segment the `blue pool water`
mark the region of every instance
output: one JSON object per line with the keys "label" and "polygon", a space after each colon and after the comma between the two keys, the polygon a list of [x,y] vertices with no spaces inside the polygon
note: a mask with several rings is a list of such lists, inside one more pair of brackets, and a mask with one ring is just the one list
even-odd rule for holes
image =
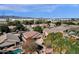
{"label": "blue pool water", "polygon": [[17,54],[22,52],[22,50],[21,49],[17,49],[15,50],[6,52],[6,54]]}

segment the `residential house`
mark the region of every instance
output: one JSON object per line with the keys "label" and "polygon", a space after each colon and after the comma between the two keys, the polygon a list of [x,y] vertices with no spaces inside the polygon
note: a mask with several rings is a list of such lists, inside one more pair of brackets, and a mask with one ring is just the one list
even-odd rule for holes
{"label": "residential house", "polygon": [[22,37],[24,42],[29,41],[31,39],[35,39],[36,40],[41,38],[42,36],[39,32],[33,31],[27,31],[29,32],[24,32]]}
{"label": "residential house", "polygon": [[[42,36],[39,32],[33,31],[29,31],[24,33],[23,33],[22,37],[24,42],[24,48],[27,47],[28,49],[28,46],[32,43],[34,43],[37,47],[37,49],[44,48],[42,46],[43,41]],[[41,48],[39,48],[39,47],[40,47]]]}
{"label": "residential house", "polygon": [[43,33],[46,37],[49,33],[56,32],[62,32],[62,33],[66,30],[70,30],[77,29],[75,30],[79,29],[79,26],[71,25],[67,26],[65,25],[61,25],[61,26],[50,28],[45,28],[43,31]]}
{"label": "residential house", "polygon": [[[5,34],[1,36],[0,37],[0,50],[3,51],[5,51],[3,50],[8,51],[16,49],[13,47],[17,47],[18,43],[19,45],[20,40],[17,36],[11,33],[6,33],[8,34]],[[5,52],[3,52],[3,53],[4,53]]]}

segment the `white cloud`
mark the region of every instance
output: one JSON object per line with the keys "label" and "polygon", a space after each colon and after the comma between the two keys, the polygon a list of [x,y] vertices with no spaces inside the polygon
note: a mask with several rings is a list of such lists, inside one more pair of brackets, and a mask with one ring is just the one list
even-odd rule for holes
{"label": "white cloud", "polygon": [[55,10],[59,5],[45,5],[41,4],[43,5],[37,4],[31,5],[33,4],[27,5],[28,4],[24,5],[26,4],[21,4],[19,5],[0,5],[0,10],[11,10],[17,12],[51,12]]}
{"label": "white cloud", "polygon": [[18,12],[27,12],[30,11],[26,9],[21,6],[17,5],[0,5],[0,10],[10,10]]}
{"label": "white cloud", "polygon": [[33,6],[30,11],[32,11],[37,12],[35,11],[40,12],[51,12],[55,10],[59,5],[35,5],[37,6]]}

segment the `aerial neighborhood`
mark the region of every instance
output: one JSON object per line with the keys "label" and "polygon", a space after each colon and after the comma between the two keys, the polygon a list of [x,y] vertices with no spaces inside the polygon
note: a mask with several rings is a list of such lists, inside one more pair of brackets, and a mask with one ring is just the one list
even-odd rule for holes
{"label": "aerial neighborhood", "polygon": [[0,16],[0,54],[70,54],[74,53],[78,54],[79,52],[79,18],[38,18],[26,17],[10,16]]}

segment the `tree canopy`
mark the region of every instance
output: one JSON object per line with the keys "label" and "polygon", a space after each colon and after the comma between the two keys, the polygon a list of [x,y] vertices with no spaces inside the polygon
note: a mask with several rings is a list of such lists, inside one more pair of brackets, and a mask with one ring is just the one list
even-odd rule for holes
{"label": "tree canopy", "polygon": [[33,27],[33,30],[41,33],[43,32],[43,28],[39,26],[35,27]]}
{"label": "tree canopy", "polygon": [[61,24],[61,22],[56,22],[55,24],[56,26],[60,26]]}
{"label": "tree canopy", "polygon": [[0,31],[1,33],[5,32],[6,33],[10,32],[10,30],[8,26],[4,25],[0,26]]}

